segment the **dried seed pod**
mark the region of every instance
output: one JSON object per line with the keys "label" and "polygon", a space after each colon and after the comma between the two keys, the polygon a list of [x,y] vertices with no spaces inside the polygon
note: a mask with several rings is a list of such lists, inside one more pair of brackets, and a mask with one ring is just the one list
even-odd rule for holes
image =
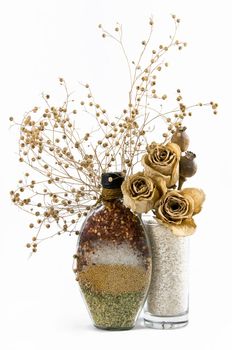
{"label": "dried seed pod", "polygon": [[181,157],[180,162],[180,175],[184,177],[191,177],[196,173],[197,169],[197,165],[194,159],[196,158],[196,156],[193,152],[187,151],[184,156]]}
{"label": "dried seed pod", "polygon": [[185,130],[188,128],[184,127],[178,127],[173,135],[171,139],[171,142],[178,144],[182,152],[188,151],[187,150],[189,145],[190,139],[189,141],[189,136],[187,134]]}
{"label": "dried seed pod", "polygon": [[186,180],[186,178],[191,177],[196,173],[197,169],[197,165],[195,161],[196,156],[193,152],[187,151],[184,156],[181,157],[179,165],[179,184],[178,189],[180,190],[183,184]]}

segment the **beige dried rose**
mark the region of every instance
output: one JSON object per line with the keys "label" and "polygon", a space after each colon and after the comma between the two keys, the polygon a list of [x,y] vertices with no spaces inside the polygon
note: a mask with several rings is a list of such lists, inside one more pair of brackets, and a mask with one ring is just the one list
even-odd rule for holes
{"label": "beige dried rose", "polygon": [[184,195],[189,195],[194,201],[194,215],[199,213],[201,211],[202,205],[205,199],[205,192],[204,194],[203,190],[194,188],[186,188],[181,191],[181,193]]}
{"label": "beige dried rose", "polygon": [[157,176],[162,176],[165,181],[166,181],[167,187],[171,187],[176,184],[179,178],[179,164],[181,153],[180,147],[174,143],[169,143],[165,145],[153,143],[148,147],[148,153],[143,156],[142,161],[145,170],[145,174],[154,179]]}
{"label": "beige dried rose", "polygon": [[205,199],[205,196],[203,191],[199,189],[191,188],[187,188],[181,191],[175,190],[168,191],[157,203],[155,210],[157,219],[170,229],[175,235],[180,236],[186,236],[191,235],[195,231],[196,225],[192,217],[196,214],[200,212],[202,204]]}
{"label": "beige dried rose", "polygon": [[150,210],[154,208],[155,204],[167,190],[165,182],[161,177],[157,177],[156,182],[141,172],[136,173],[136,174],[126,177],[122,185],[123,200],[126,207],[129,207],[133,211],[139,213],[146,213]]}

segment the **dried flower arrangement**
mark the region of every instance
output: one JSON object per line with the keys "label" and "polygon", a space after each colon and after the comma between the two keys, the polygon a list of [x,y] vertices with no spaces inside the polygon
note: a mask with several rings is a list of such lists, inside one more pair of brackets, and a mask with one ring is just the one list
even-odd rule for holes
{"label": "dried flower arrangement", "polygon": [[[177,89],[174,108],[165,110],[166,103],[169,99],[167,94],[159,93],[157,86],[161,72],[169,66],[166,57],[171,49],[181,50],[188,44],[177,39],[177,30],[181,20],[173,14],[174,32],[167,43],[154,47],[153,41],[154,23],[153,19],[149,18],[149,33],[146,40],[141,41],[142,48],[137,60],[131,61],[128,57],[124,44],[122,26],[117,24],[114,33],[109,32],[99,25],[102,37],[112,39],[120,46],[128,68],[130,80],[130,86],[127,105],[122,110],[121,114],[114,118],[100,104],[96,102],[89,84],[82,84],[87,93],[86,100],[74,101],[64,79],[60,77],[59,82],[65,92],[65,101],[59,106],[54,106],[49,95],[42,94],[45,105],[44,110],[34,106],[19,123],[10,117],[11,124],[19,127],[19,162],[27,165],[33,173],[39,174],[39,180],[33,179],[31,173],[26,172],[15,189],[10,192],[13,203],[33,216],[34,221],[28,226],[36,231],[27,246],[34,254],[42,242],[49,238],[66,233],[71,234],[78,234],[78,223],[100,199],[101,173],[111,171],[123,171],[125,178],[122,188],[124,196],[124,203],[134,211],[140,213],[154,210],[156,217],[166,225],[170,226],[176,235],[187,235],[192,233],[195,226],[192,216],[199,212],[204,198],[203,191],[191,188],[182,190],[182,183],[196,172],[195,155],[189,151],[182,155],[188,148],[189,140],[183,125],[185,118],[192,115],[194,109],[203,106],[212,108],[213,114],[217,114],[217,103],[213,102],[188,105],[184,103],[180,89]],[[152,135],[157,119],[163,120],[166,130],[162,135],[162,143],[148,142],[148,135]],[[78,122],[83,114],[92,117],[93,130],[85,132]],[[55,231],[51,234],[43,236],[43,228]],[[144,171],[134,172],[138,167],[141,160]],[[175,185],[179,180],[179,185],[177,190]]]}

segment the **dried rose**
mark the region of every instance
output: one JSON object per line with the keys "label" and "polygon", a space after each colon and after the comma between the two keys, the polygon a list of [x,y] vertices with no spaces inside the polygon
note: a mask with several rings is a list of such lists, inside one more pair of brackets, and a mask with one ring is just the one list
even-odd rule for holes
{"label": "dried rose", "polygon": [[154,208],[155,204],[167,190],[165,182],[161,177],[157,177],[155,181],[141,172],[136,173],[136,174],[126,177],[122,185],[123,200],[125,205],[131,209],[135,212],[140,213],[145,213]]}
{"label": "dried rose", "polygon": [[193,199],[194,203],[194,215],[197,214],[201,211],[203,202],[204,202],[205,198],[205,192],[204,194],[203,190],[194,188],[186,188],[181,191],[181,192],[184,196],[188,195]]}
{"label": "dried rose", "polygon": [[170,143],[166,145],[162,145],[153,143],[148,147],[148,153],[143,156],[142,161],[145,170],[145,174],[153,179],[157,176],[161,176],[165,180],[167,187],[171,187],[176,184],[179,178],[179,164],[181,153],[180,147],[174,143]]}
{"label": "dried rose", "polygon": [[182,191],[174,190],[168,191],[161,199],[156,205],[155,211],[157,219],[170,229],[175,235],[180,236],[186,236],[191,235],[195,231],[196,225],[192,217],[194,215],[200,212],[202,204],[205,198],[204,192],[201,190],[193,188],[187,188]]}

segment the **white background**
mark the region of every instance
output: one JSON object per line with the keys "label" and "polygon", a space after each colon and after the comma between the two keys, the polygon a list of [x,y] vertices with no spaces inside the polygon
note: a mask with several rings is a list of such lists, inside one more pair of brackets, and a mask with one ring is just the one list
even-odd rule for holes
{"label": "white background", "polygon": [[[232,72],[231,35],[232,31],[230,1],[169,0],[123,0],[63,0],[59,1],[47,0],[34,1],[0,0],[0,79],[1,167],[0,206],[1,228],[0,251],[0,334],[0,348],[4,350],[71,349],[85,348],[108,349],[126,348],[135,349],[149,348],[162,349],[231,349],[232,316],[231,251],[232,246],[231,213],[231,90]],[[90,82],[94,89],[95,95],[111,113],[116,113],[124,107],[127,85],[126,71],[119,51],[112,42],[101,39],[97,26],[100,22],[113,29],[116,21],[123,24],[128,46],[133,56],[146,31],[148,17],[153,13],[157,27],[157,35],[166,36],[171,32],[170,13],[175,13],[181,18],[180,37],[189,42],[187,49],[173,56],[164,83],[167,87],[180,87],[190,102],[217,100],[220,106],[219,116],[212,117],[210,113],[199,110],[188,124],[192,150],[196,152],[199,169],[197,174],[188,185],[203,187],[208,196],[203,211],[197,218],[198,231],[191,239],[190,313],[190,322],[187,328],[174,331],[159,331],[143,328],[140,324],[131,332],[105,332],[94,329],[81,299],[71,268],[75,244],[75,238],[63,237],[45,243],[37,255],[28,261],[24,244],[30,239],[28,224],[30,219],[10,203],[8,193],[14,187],[22,172],[17,161],[17,145],[16,132],[9,129],[8,118],[12,115],[20,119],[23,113],[39,103],[42,90],[55,95],[58,89],[57,78],[63,76],[73,90],[79,90],[79,81]]]}

